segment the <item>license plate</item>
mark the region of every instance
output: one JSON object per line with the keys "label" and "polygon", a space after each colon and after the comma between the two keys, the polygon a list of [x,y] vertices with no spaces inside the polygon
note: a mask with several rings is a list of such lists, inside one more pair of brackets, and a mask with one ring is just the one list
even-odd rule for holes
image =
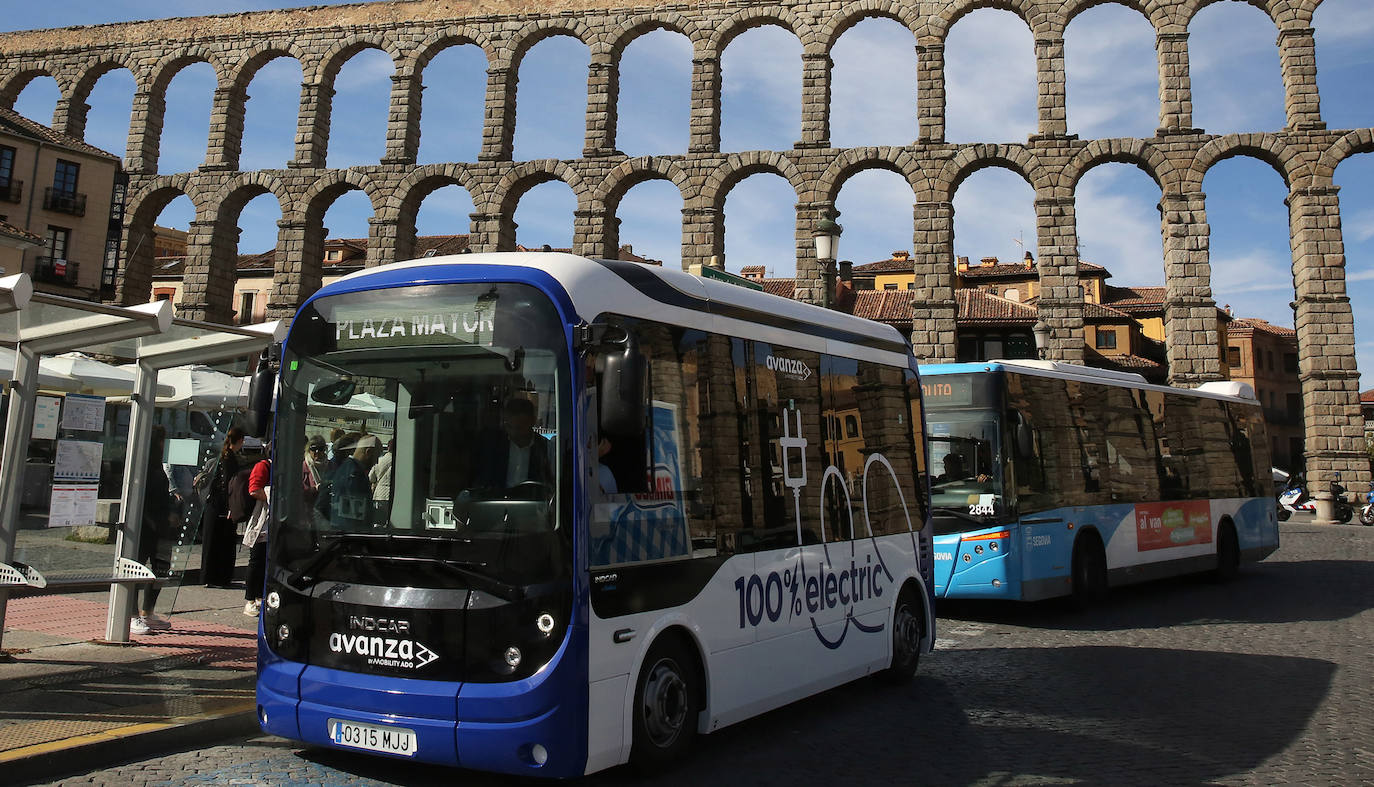
{"label": "license plate", "polygon": [[417,739],[414,731],[406,728],[383,725],[376,725],[336,719],[328,719],[329,736],[332,742],[338,745],[371,751],[406,756],[414,756],[417,751]]}

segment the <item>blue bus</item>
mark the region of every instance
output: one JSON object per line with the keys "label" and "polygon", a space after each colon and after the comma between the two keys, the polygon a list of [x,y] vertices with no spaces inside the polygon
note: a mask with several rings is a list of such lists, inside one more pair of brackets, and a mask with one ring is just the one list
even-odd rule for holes
{"label": "blue bus", "polygon": [[908,343],[891,327],[716,281],[640,264],[536,252],[432,258],[369,269],[325,286],[298,311],[281,354],[266,587],[260,627],[257,697],[262,730],[310,744],[511,774],[573,777],[629,761],[657,765],[681,755],[697,736],[869,674],[908,681],[934,642],[933,564],[920,382]]}
{"label": "blue bus", "polygon": [[1191,390],[1149,384],[1139,375],[1044,361],[996,361],[923,366],[935,541],[936,589],[940,597],[1024,600],[1069,596],[1082,607],[1103,599],[1109,587],[1185,573],[1211,571],[1224,580],[1235,574],[1241,562],[1262,560],[1279,546],[1271,480],[1270,453],[1261,408],[1248,384],[1228,382],[1208,383]]}

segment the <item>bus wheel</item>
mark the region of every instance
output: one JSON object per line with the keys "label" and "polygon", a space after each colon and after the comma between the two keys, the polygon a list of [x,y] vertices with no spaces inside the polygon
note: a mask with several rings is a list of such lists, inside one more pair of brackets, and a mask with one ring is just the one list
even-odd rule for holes
{"label": "bus wheel", "polygon": [[916,593],[909,586],[904,588],[899,595],[893,621],[892,640],[893,644],[891,665],[882,673],[883,679],[892,684],[906,684],[914,678],[918,668],[921,643],[925,633],[926,615]]}
{"label": "bus wheel", "polygon": [[1099,537],[1094,534],[1084,534],[1077,539],[1072,556],[1072,604],[1081,611],[1106,601],[1108,589],[1107,568],[1104,548]]}
{"label": "bus wheel", "polygon": [[638,766],[651,769],[674,761],[689,749],[697,732],[697,722],[700,709],[695,661],[677,636],[667,636],[656,641],[647,655],[636,684],[633,724],[632,762]]}
{"label": "bus wheel", "polygon": [[1223,521],[1218,534],[1217,549],[1217,561],[1213,576],[1216,581],[1223,582],[1233,579],[1238,574],[1240,559],[1240,553],[1237,536],[1233,524],[1229,521]]}

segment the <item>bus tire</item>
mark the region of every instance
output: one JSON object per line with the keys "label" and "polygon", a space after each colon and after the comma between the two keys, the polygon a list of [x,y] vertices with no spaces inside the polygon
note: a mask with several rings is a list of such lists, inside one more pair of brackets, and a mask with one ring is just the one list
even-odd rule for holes
{"label": "bus tire", "polygon": [[700,675],[694,655],[679,635],[670,634],[657,638],[647,654],[635,685],[631,762],[638,768],[648,771],[656,770],[682,757],[690,748],[697,734],[697,724],[701,706],[702,689]]}
{"label": "bus tire", "polygon": [[1233,523],[1227,518],[1221,522],[1217,539],[1217,560],[1213,575],[1214,580],[1218,582],[1225,582],[1235,578],[1239,570],[1240,558],[1240,552],[1237,535]]}
{"label": "bus tire", "polygon": [[897,685],[906,684],[913,680],[918,669],[921,645],[925,632],[927,615],[919,596],[908,584],[900,591],[893,617],[892,640],[892,659],[890,665],[880,674],[884,681]]}
{"label": "bus tire", "polygon": [[1100,537],[1093,531],[1086,531],[1077,538],[1072,557],[1072,602],[1074,607],[1080,610],[1085,610],[1105,602],[1108,592],[1108,578],[1105,551]]}

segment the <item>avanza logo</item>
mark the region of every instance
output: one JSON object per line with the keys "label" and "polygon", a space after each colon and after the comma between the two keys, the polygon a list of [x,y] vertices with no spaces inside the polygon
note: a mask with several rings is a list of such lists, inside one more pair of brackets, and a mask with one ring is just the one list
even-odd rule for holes
{"label": "avanza logo", "polygon": [[420,669],[437,660],[439,655],[423,644],[413,640],[362,634],[346,634],[335,632],[330,634],[328,641],[330,652],[365,657],[367,665],[409,669]]}
{"label": "avanza logo", "polygon": [[[885,562],[873,533],[868,508],[868,485],[872,466],[881,464],[894,483],[909,529],[913,530],[910,515],[893,467],[881,453],[868,456],[863,469],[863,512],[868,538],[855,538],[855,523],[849,519],[849,558],[833,559],[826,535],[824,498],[827,484],[834,483],[843,494],[846,512],[853,510],[842,472],[832,465],[825,469],[821,482],[820,545],[803,547],[792,568],[738,578],[735,582],[739,605],[739,627],[758,626],[766,619],[771,624],[808,616],[813,633],[824,647],[837,650],[844,642],[851,627],[862,633],[880,633],[886,624],[863,624],[855,615],[856,604],[880,598],[895,579]],[[807,441],[802,434],[800,412],[794,409],[783,414],[783,437],[778,441],[783,455],[783,484],[793,490],[797,543],[803,544],[801,519],[801,490],[807,485],[805,465]],[[823,634],[817,615],[829,620],[828,612],[843,609],[843,629],[832,639]]]}
{"label": "avanza logo", "polygon": [[802,361],[790,358],[774,356],[770,354],[766,358],[765,365],[768,370],[777,372],[803,380],[809,379],[813,371]]}

